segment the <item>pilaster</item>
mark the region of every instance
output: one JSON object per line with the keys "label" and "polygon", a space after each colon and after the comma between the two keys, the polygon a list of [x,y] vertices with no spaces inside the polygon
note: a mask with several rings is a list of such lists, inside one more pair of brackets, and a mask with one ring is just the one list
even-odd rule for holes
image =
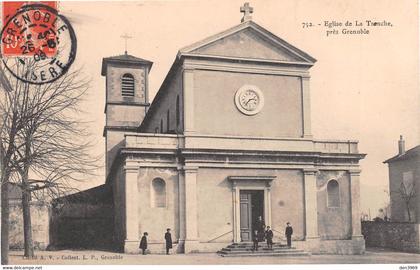
{"label": "pilaster", "polygon": [[361,170],[349,170],[350,181],[351,191],[351,209],[352,231],[352,239],[357,238],[363,237],[361,233],[360,209],[360,176]]}
{"label": "pilaster", "polygon": [[192,69],[185,69],[183,72],[183,90],[184,124],[184,135],[193,134],[195,130],[194,125],[194,120],[195,122],[194,115],[194,74]]}
{"label": "pilaster", "polygon": [[303,120],[302,127],[303,131],[302,133],[302,137],[307,138],[312,138],[311,123],[311,111],[310,98],[309,77],[301,77],[302,97],[302,122]]}
{"label": "pilaster", "polygon": [[139,246],[139,202],[138,195],[139,197],[138,186],[138,174],[139,168],[134,165],[127,165],[124,167],[125,179],[125,222],[126,236],[124,248],[125,253],[138,253],[139,251],[138,244]]}
{"label": "pilaster", "polygon": [[240,221],[239,217],[240,209],[240,203],[239,190],[235,181],[232,184],[232,188],[233,216],[233,242],[236,243],[241,241],[240,236]]}
{"label": "pilaster", "polygon": [[184,174],[185,205],[184,207],[185,215],[185,228],[184,251],[186,253],[190,253],[197,250],[198,240],[198,227],[197,200],[197,177],[198,167],[184,166],[183,170]]}
{"label": "pilaster", "polygon": [[183,168],[178,168],[178,200],[179,206],[178,204],[179,214],[179,233],[178,246],[177,253],[184,253],[184,249],[186,230],[185,223],[186,219],[185,206],[185,178],[183,170]]}
{"label": "pilaster", "polygon": [[303,169],[304,183],[304,187],[305,193],[304,191],[305,203],[305,240],[312,239],[319,239],[318,230],[318,220],[317,199],[316,176],[317,170],[313,169]]}
{"label": "pilaster", "polygon": [[272,227],[271,212],[271,181],[267,181],[266,184],[266,186],[264,190],[264,204],[265,214],[264,212],[265,217],[264,219],[267,226],[268,226]]}

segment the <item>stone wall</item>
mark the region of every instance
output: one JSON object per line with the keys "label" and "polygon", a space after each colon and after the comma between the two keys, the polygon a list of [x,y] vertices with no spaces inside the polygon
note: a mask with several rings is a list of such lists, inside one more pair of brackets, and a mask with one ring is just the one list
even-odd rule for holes
{"label": "stone wall", "polygon": [[52,203],[50,226],[50,249],[73,248],[92,248],[99,249],[114,250],[118,248],[114,243],[113,232],[114,234],[114,222],[113,195],[110,185],[102,185],[87,190],[56,199]]}
{"label": "stone wall", "polygon": [[73,203],[65,206],[57,212],[54,208],[51,221],[51,244],[53,248],[84,248],[107,249],[114,250],[112,235],[113,233],[113,227],[112,206],[103,204]]}
{"label": "stone wall", "polygon": [[411,223],[389,222],[382,222],[362,221],[362,234],[364,235],[367,247],[382,247],[395,249],[408,252],[413,252],[420,253],[420,224]]}
{"label": "stone wall", "polygon": [[[31,202],[31,215],[32,231],[34,248],[42,250],[46,248],[49,243],[49,209],[47,203],[35,202]],[[9,245],[10,249],[23,249],[24,244],[23,221],[22,209],[20,201],[16,200],[10,202],[9,239]]]}

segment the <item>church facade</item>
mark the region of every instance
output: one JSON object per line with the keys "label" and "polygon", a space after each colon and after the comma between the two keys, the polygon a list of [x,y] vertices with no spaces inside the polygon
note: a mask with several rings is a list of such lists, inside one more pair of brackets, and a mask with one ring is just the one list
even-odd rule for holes
{"label": "church facade", "polygon": [[274,230],[274,242],[285,241],[284,228],[289,221],[293,227],[293,245],[313,253],[362,254],[365,247],[360,225],[359,192],[360,175],[359,160],[365,156],[358,151],[357,141],[343,140],[314,140],[311,131],[310,84],[309,69],[317,62],[314,58],[271,33],[246,17],[241,24],[180,50],[158,93],[150,105],[148,93],[148,75],[153,63],[127,54],[103,59],[102,74],[106,79],[106,124],[105,128],[107,185],[112,186],[114,205],[114,241],[123,252],[138,253],[139,238],[147,231],[151,253],[163,250],[165,228],[171,228],[176,251],[181,253],[216,251],[229,244],[251,241],[251,234],[259,217]]}

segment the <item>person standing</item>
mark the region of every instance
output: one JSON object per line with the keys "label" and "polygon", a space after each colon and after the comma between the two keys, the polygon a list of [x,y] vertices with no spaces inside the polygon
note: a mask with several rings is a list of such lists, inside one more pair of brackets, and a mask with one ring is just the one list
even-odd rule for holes
{"label": "person standing", "polygon": [[145,255],[146,255],[147,243],[147,239],[148,233],[146,232],[145,231],[141,239],[139,247],[142,250],[142,254]]}
{"label": "person standing", "polygon": [[288,223],[287,221],[286,226],[287,224],[285,231],[285,235],[287,239],[287,245],[290,249],[291,245],[291,237],[293,233],[293,229],[289,221]]}
{"label": "person standing", "polygon": [[166,254],[169,255],[169,249],[172,249],[172,243],[171,232],[170,234],[171,229],[169,228],[167,228],[167,232],[165,233],[166,249]]}
{"label": "person standing", "polygon": [[253,246],[253,250],[251,251],[258,251],[258,250],[259,234],[257,230],[254,230],[253,235],[252,233]]}
{"label": "person standing", "polygon": [[273,236],[273,232],[270,227],[271,226],[267,226],[267,229],[265,233],[265,237],[267,242],[267,247],[270,249],[272,249],[273,241],[272,242]]}
{"label": "person standing", "polygon": [[265,223],[263,219],[262,220],[262,216],[258,216],[258,218],[256,222],[256,228],[258,231],[258,241],[260,242],[264,241],[265,235]]}

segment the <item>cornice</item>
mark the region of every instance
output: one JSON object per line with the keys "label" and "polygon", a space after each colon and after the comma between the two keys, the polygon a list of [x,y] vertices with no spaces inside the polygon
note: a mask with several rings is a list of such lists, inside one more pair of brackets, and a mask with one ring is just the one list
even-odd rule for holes
{"label": "cornice", "polygon": [[269,59],[242,57],[227,56],[219,55],[200,54],[194,53],[181,53],[179,56],[186,59],[191,58],[202,59],[212,61],[234,62],[241,63],[248,63],[265,64],[265,65],[269,64],[277,66],[296,66],[309,68],[309,67],[313,66],[313,63],[304,62],[290,61]]}
{"label": "cornice", "polygon": [[225,59],[218,59],[223,61],[214,62],[207,59],[203,58],[198,61],[184,61],[183,65],[183,69],[191,71],[196,70],[218,71],[239,73],[260,74],[273,75],[294,76],[309,79],[310,75],[308,71],[299,68],[293,69],[291,65],[275,63],[271,66],[269,62],[251,61],[248,62],[243,60],[234,62],[228,61]]}
{"label": "cornice", "polygon": [[247,175],[245,176],[229,176],[228,179],[230,181],[245,181],[249,180],[258,181],[272,181],[278,176],[268,176],[270,175],[265,176],[257,175],[259,176],[253,175]]}

